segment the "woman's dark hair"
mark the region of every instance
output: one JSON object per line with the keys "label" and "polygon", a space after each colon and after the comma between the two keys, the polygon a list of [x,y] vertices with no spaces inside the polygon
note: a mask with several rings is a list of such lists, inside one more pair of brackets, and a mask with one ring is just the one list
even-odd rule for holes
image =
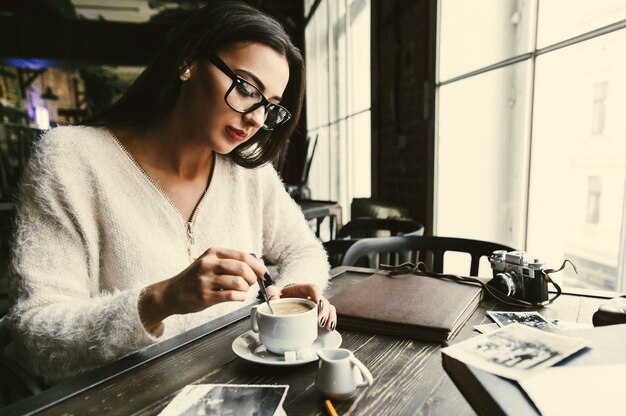
{"label": "woman's dark hair", "polygon": [[141,74],[121,98],[109,108],[84,120],[83,124],[95,126],[135,126],[146,128],[153,122],[165,116],[172,110],[180,91],[182,82],[179,78],[182,68],[213,53],[227,49],[237,42],[259,42],[267,45],[286,57],[289,65],[290,77],[281,102],[292,114],[292,119],[270,131],[260,129],[253,137],[233,150],[228,156],[236,163],[248,169],[278,160],[283,154],[288,139],[296,128],[301,112],[304,93],[304,65],[301,53],[293,44],[281,24],[271,17],[242,1],[232,0],[209,0],[205,6],[177,28],[169,38],[164,48],[155,59]]}

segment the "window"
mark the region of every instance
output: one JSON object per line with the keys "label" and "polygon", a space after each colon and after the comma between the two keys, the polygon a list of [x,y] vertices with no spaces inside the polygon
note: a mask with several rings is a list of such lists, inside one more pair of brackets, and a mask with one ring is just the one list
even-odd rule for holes
{"label": "window", "polygon": [[566,257],[578,266],[578,276],[570,268],[552,277],[568,286],[626,291],[625,267],[626,262],[626,215],[626,120],[620,114],[626,102],[626,53],[622,50],[626,40],[626,2],[618,0],[552,0],[548,1],[526,0],[439,0],[435,211],[434,233],[495,241],[525,250],[540,258],[549,266],[559,266]]}
{"label": "window", "polygon": [[[344,208],[344,221],[349,213],[348,208],[353,197],[369,197],[371,193],[370,140],[371,135],[370,110],[370,0],[322,0],[311,17],[305,30],[307,77],[307,120],[309,137],[319,137],[309,176],[309,184],[314,198],[338,201]],[[305,1],[305,10],[310,10],[313,1]]]}

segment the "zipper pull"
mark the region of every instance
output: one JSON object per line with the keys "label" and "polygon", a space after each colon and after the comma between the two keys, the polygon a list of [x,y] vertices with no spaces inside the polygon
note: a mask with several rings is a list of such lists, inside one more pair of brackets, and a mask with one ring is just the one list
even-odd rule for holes
{"label": "zipper pull", "polygon": [[194,238],[193,229],[193,222],[188,222],[187,225],[187,233],[188,251],[190,259],[193,263],[198,256]]}

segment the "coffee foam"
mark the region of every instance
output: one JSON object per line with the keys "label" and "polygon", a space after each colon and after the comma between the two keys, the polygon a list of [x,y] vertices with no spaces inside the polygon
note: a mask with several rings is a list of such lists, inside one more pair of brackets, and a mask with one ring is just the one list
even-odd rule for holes
{"label": "coffee foam", "polygon": [[[314,308],[309,305],[304,303],[296,302],[290,302],[272,303],[270,301],[273,311],[275,315],[293,315],[307,312]],[[263,312],[269,313],[269,309],[266,304],[263,307]]]}

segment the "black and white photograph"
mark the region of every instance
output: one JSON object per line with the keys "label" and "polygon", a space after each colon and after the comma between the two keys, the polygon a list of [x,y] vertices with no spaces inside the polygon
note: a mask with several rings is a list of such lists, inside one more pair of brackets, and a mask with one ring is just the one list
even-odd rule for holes
{"label": "black and white photograph", "polygon": [[587,346],[586,341],[576,338],[547,333],[531,327],[517,323],[513,323],[493,332],[474,337],[446,348],[442,352],[467,364],[513,380],[519,380],[542,369],[549,367]]}
{"label": "black and white photograph", "polygon": [[514,323],[518,323],[545,331],[552,332],[559,332],[561,328],[559,328],[536,311],[522,312],[496,311],[488,311],[487,313],[494,321],[498,326],[502,327]]}
{"label": "black and white photograph", "polygon": [[218,384],[187,385],[158,416],[281,416],[285,415],[282,405],[289,386],[285,385],[240,385]]}
{"label": "black and white photograph", "polygon": [[498,324],[494,323],[488,323],[490,324],[485,324],[477,325],[473,326],[473,329],[479,333],[484,334],[492,332],[497,330],[501,327]]}

